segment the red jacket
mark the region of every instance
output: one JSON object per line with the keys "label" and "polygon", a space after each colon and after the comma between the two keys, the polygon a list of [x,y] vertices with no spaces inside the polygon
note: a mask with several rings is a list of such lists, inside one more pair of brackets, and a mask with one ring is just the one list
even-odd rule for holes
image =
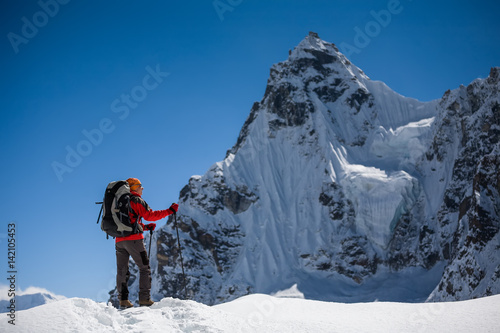
{"label": "red jacket", "polygon": [[[144,229],[144,225],[141,221],[141,217],[148,221],[156,221],[161,219],[173,213],[170,209],[163,210],[153,211],[137,192],[131,191],[130,204],[132,210],[129,214],[131,223],[139,223]],[[116,243],[121,241],[128,240],[137,240],[144,239],[142,231],[141,232],[124,237],[116,237]]]}

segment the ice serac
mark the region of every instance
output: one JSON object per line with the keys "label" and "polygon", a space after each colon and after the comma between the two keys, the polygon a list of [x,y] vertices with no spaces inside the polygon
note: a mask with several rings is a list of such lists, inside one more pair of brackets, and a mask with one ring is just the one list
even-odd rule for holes
{"label": "ice serac", "polygon": [[[341,53],[334,44],[323,41],[314,33],[310,33],[290,54],[288,59],[272,67],[264,97],[254,104],[236,142],[223,161],[216,163],[202,176],[193,176],[180,192],[178,222],[190,297],[210,305],[251,293],[272,293],[296,285],[306,298],[352,302],[376,300],[417,301],[428,299],[461,299],[500,292],[499,211],[499,148],[500,124],[498,84],[498,68],[494,68],[487,79],[478,79],[469,85],[447,93],[440,100],[422,102],[399,95],[382,82],[372,80]],[[183,297],[183,282],[174,229],[171,223],[158,231],[153,249],[154,293],[156,297],[171,296]]]}

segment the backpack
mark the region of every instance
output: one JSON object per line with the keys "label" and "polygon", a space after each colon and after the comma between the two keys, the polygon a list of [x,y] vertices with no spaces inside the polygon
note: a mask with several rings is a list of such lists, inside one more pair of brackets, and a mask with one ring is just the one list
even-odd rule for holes
{"label": "backpack", "polygon": [[143,231],[139,223],[131,224],[129,213],[132,212],[130,205],[130,188],[127,181],[116,181],[108,184],[104,196],[103,202],[96,202],[96,204],[102,204],[97,222],[98,224],[102,212],[101,228],[107,235],[107,237],[124,237],[141,232]]}

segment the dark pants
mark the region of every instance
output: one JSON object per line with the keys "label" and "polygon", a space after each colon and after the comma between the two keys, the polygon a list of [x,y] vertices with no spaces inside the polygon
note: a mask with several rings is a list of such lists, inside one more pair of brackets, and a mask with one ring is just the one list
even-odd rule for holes
{"label": "dark pants", "polygon": [[151,281],[151,274],[148,257],[145,248],[143,240],[125,240],[127,241],[122,241],[115,244],[117,263],[117,288],[119,300],[127,300],[129,295],[128,286],[128,282],[130,275],[128,268],[129,262],[129,258],[131,255],[134,261],[138,266],[140,274],[139,283],[139,300],[146,300],[150,299]]}

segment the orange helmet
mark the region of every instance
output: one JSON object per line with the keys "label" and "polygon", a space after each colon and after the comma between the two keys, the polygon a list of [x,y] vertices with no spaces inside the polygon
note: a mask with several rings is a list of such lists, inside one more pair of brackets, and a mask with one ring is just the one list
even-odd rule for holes
{"label": "orange helmet", "polygon": [[142,185],[138,178],[128,178],[127,181],[129,185],[131,190],[135,190],[139,189]]}

